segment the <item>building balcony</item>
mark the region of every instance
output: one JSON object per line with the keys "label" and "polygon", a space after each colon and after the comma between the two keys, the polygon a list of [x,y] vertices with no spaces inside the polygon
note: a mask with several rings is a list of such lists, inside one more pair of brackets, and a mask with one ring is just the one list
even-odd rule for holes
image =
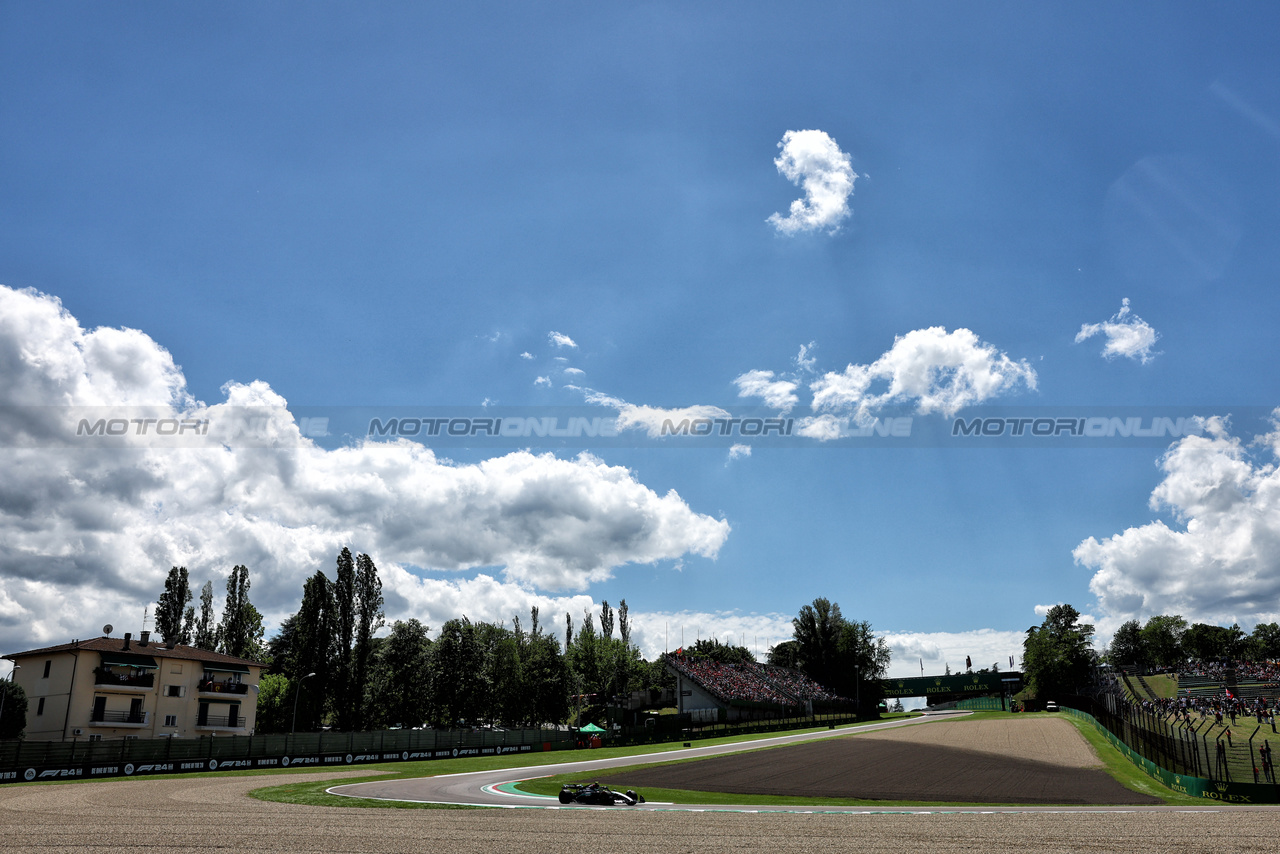
{"label": "building balcony", "polygon": [[245,717],[240,715],[203,715],[198,718],[194,728],[209,730],[244,730],[246,723]]}
{"label": "building balcony", "polygon": [[91,714],[89,722],[91,726],[122,727],[145,727],[148,722],[148,712],[135,712],[124,710],[94,710]]}
{"label": "building balcony", "polygon": [[118,673],[109,669],[101,668],[95,668],[95,687],[101,690],[128,693],[144,693],[153,690],[155,677],[153,673],[139,674]]}
{"label": "building balcony", "polygon": [[207,696],[244,695],[248,693],[249,684],[240,682],[211,680],[202,680],[198,686],[198,695]]}

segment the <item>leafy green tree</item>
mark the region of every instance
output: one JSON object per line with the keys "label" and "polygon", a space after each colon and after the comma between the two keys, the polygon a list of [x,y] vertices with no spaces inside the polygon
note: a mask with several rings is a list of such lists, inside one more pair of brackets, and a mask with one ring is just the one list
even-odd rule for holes
{"label": "leafy green tree", "polygon": [[803,606],[797,617],[793,619],[793,638],[797,646],[797,657],[799,666],[805,673],[830,690],[836,675],[839,653],[839,639],[845,621],[838,606],[825,598],[816,598],[812,604]]}
{"label": "leafy green tree", "polygon": [[7,678],[0,682],[0,698],[3,698],[3,706],[0,710],[0,739],[17,739],[22,737],[27,723],[28,701],[24,689]]}
{"label": "leafy green tree", "polygon": [[1192,660],[1218,660],[1224,657],[1224,651],[1228,644],[1227,629],[1213,624],[1197,623],[1187,628],[1182,636],[1181,641],[1185,657]]}
{"label": "leafy green tree", "polygon": [[1260,623],[1256,625],[1248,640],[1247,648],[1250,659],[1254,661],[1274,660],[1280,658],[1280,624],[1273,622],[1269,623]]}
{"label": "leafy green tree", "polygon": [[555,636],[535,632],[528,640],[524,648],[522,674],[527,700],[527,722],[534,724],[556,724],[565,721],[569,714],[569,686],[566,663]]}
{"label": "leafy green tree", "polygon": [[769,649],[766,660],[770,664],[798,670],[800,666],[799,655],[799,646],[795,640],[781,641]]}
{"label": "leafy green tree", "polygon": [[476,634],[475,627],[466,616],[446,622],[431,648],[430,667],[433,695],[432,717],[437,724],[447,727],[456,727],[462,722],[474,723],[478,720],[483,701],[482,693],[484,659]]}
{"label": "leafy green tree", "polygon": [[280,675],[290,674],[295,652],[297,614],[286,617],[282,622],[278,630],[266,643],[267,655],[271,663],[269,672]]}
{"label": "leafy green tree", "polygon": [[256,707],[255,733],[281,733],[290,732],[293,695],[293,684],[289,678],[281,674],[264,673],[259,680]]}
{"label": "leafy green tree", "polygon": [[187,567],[171,567],[166,579],[164,592],[158,598],[155,620],[156,631],[160,634],[166,645],[190,645],[194,618],[194,610],[187,607],[192,598]]}
{"label": "leafy green tree", "polygon": [[194,647],[210,651],[216,651],[218,647],[218,624],[214,613],[213,600],[213,589],[211,580],[206,582],[201,591],[201,608],[199,618],[195,628],[194,639]]}
{"label": "leafy green tree", "polygon": [[427,628],[416,619],[393,622],[390,633],[378,648],[372,664],[370,688],[370,721],[373,726],[420,726],[429,718],[431,699],[431,674],[429,664],[431,644]]}
{"label": "leafy green tree", "polygon": [[336,576],[333,583],[335,656],[333,681],[330,686],[337,726],[340,731],[350,731],[354,729],[355,706],[358,696],[355,690],[352,668],[357,605],[356,600],[355,561],[349,549],[344,546],[337,560]]}
{"label": "leafy green tree", "polygon": [[1174,667],[1181,663],[1184,658],[1182,639],[1187,627],[1187,621],[1180,616],[1158,615],[1150,618],[1140,631],[1144,648],[1152,664],[1162,667]]}
{"label": "leafy green tree", "polygon": [[718,639],[712,639],[700,639],[691,646],[685,648],[685,655],[694,658],[702,658],[721,664],[735,664],[750,663],[755,660],[748,648],[721,643]]}
{"label": "leafy green tree", "polygon": [[881,681],[886,675],[891,659],[891,650],[886,640],[875,636],[868,621],[846,621],[843,625],[837,642],[838,668],[831,683],[824,686],[838,695],[858,700],[860,712],[874,712],[883,696]]}
{"label": "leafy green tree", "polygon": [[1079,623],[1079,614],[1072,606],[1063,604],[1050,608],[1042,625],[1028,628],[1024,642],[1023,668],[1028,690],[1037,698],[1052,699],[1056,696],[1080,691],[1090,682],[1092,669],[1096,661],[1096,654],[1092,647],[1093,625]]}
{"label": "leafy green tree", "polygon": [[366,728],[364,700],[369,681],[369,662],[373,647],[373,634],[384,625],[382,586],[376,566],[368,555],[363,553],[358,556],[354,582],[354,603],[355,633],[350,670],[352,682],[347,695],[352,705],[348,713],[353,728],[358,730]]}
{"label": "leafy green tree", "polygon": [[263,627],[261,615],[251,603],[248,594],[250,583],[247,567],[238,564],[228,577],[226,598],[223,610],[222,621],[219,628],[220,651],[228,655],[244,658],[254,655],[261,656],[265,651],[262,646]]}
{"label": "leafy green tree", "polygon": [[1131,666],[1144,667],[1147,662],[1146,650],[1139,622],[1135,619],[1126,622],[1117,629],[1108,648],[1107,658],[1111,665],[1117,667]]}
{"label": "leafy green tree", "polygon": [[298,692],[298,728],[302,731],[316,730],[324,719],[329,702],[333,695],[332,686],[336,668],[335,607],[332,584],[322,571],[318,571],[304,583],[301,605],[291,622],[291,642],[287,651],[288,662],[283,671],[290,677],[294,692]]}

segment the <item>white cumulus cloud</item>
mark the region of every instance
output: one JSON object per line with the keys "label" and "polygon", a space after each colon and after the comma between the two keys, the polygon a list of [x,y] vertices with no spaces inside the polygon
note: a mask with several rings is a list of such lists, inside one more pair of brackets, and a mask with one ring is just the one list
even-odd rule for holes
{"label": "white cumulus cloud", "polygon": [[798,383],[782,379],[774,379],[773,371],[753,370],[740,375],[732,381],[739,387],[739,398],[756,397],[763,399],[766,405],[785,413],[790,411],[798,401],[795,391]]}
{"label": "white cumulus cloud", "polygon": [[786,131],[778,146],[782,152],[774,161],[779,173],[803,190],[805,196],[792,202],[787,217],[775,212],[767,220],[778,232],[789,236],[803,232],[824,230],[833,233],[850,214],[848,199],[853,192],[856,175],[852,167],[850,155],[841,151],[834,139],[821,130]]}
{"label": "white cumulus cloud", "polygon": [[672,434],[673,429],[685,420],[727,418],[731,417],[728,412],[718,407],[707,405],[698,405],[676,408],[666,408],[631,404],[621,399],[591,389],[583,389],[584,397],[588,403],[617,409],[616,425],[618,430],[642,430],[650,437],[655,438]]}
{"label": "white cumulus cloud", "polygon": [[851,411],[859,421],[871,417],[877,408],[890,404],[913,405],[921,415],[937,410],[950,417],[964,407],[984,402],[1022,386],[1031,390],[1036,389],[1037,375],[1025,359],[1015,361],[967,329],[961,328],[949,333],[942,326],[910,331],[896,338],[893,346],[870,365],[849,364],[842,373],[829,372],[811,383],[815,410]]}
{"label": "white cumulus cloud", "polygon": [[1129,298],[1123,298],[1121,310],[1108,320],[1100,323],[1083,324],[1074,341],[1078,344],[1100,333],[1107,339],[1101,355],[1109,359],[1119,356],[1134,359],[1144,364],[1150,362],[1156,354],[1151,351],[1160,335],[1153,328],[1131,311]]}
{"label": "white cumulus cloud", "polygon": [[525,351],[520,354],[521,359],[529,360],[533,360],[535,357],[529,352]]}
{"label": "white cumulus cloud", "polygon": [[927,632],[889,631],[883,635],[892,651],[892,658],[888,673],[891,678],[920,677],[922,663],[925,676],[941,675],[948,665],[954,673],[964,670],[966,657],[972,659],[974,670],[999,665],[997,669],[1008,669],[1010,656],[1015,656],[1015,663],[1021,663],[1024,635],[1023,631],[1009,631],[990,629],[978,629],[962,632]]}
{"label": "white cumulus cloud", "polygon": [[[191,401],[182,372],[162,346],[137,330],[85,329],[52,296],[0,287],[0,496],[0,646],[12,649],[88,636],[106,622],[132,626],[145,603],[154,603],[170,566],[187,565],[197,586],[212,579],[220,603],[224,578],[236,563],[250,567],[253,601],[272,622],[297,609],[303,580],[318,569],[330,571],[342,545],[372,555],[383,573],[390,619],[419,615],[409,605],[436,597],[461,606],[433,606],[432,621],[467,613],[478,618],[506,619],[501,610],[554,601],[536,591],[580,591],[626,564],[674,560],[693,554],[714,558],[730,532],[728,522],[694,512],[674,491],[660,495],[638,481],[631,471],[586,454],[571,459],[520,451],[470,464],[458,464],[408,440],[371,441],[327,451],[302,435],[286,401],[265,382],[227,383],[221,404]],[[235,423],[250,407],[259,419],[253,443],[188,437],[188,446],[163,446],[131,434],[111,449],[75,441],[74,421],[86,406],[130,416],[143,406],[156,417]],[[469,579],[437,578],[435,574],[479,570],[494,574]]]}
{"label": "white cumulus cloud", "polygon": [[578,348],[577,343],[567,335],[554,331],[548,332],[548,339],[551,344],[558,348]]}
{"label": "white cumulus cloud", "polygon": [[1099,540],[1090,536],[1073,550],[1076,562],[1095,571],[1090,586],[1106,616],[1113,618],[1144,618],[1157,614],[1179,614],[1193,621],[1249,624],[1280,620],[1280,430],[1280,409],[1272,415],[1277,431],[1257,438],[1261,458],[1256,458],[1229,430],[1229,423],[1221,417],[1204,418],[1204,435],[1186,436],[1174,444],[1159,460],[1163,478],[1149,497],[1152,511],[1166,510],[1172,515],[1173,525],[1158,519]]}
{"label": "white cumulus cloud", "polygon": [[533,385],[536,387],[549,387],[553,384],[548,376],[539,376],[535,378]]}
{"label": "white cumulus cloud", "polygon": [[752,452],[751,446],[746,444],[736,443],[729,448],[728,457],[730,461],[745,457],[750,457]]}

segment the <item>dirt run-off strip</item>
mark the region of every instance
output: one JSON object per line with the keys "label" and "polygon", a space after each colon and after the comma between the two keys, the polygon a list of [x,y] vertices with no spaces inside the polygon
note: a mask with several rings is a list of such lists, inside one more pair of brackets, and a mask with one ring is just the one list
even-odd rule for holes
{"label": "dirt run-off strip", "polygon": [[214,851],[298,854],[422,854],[429,851],[456,854],[623,852],[630,854],[675,854],[690,852],[901,854],[905,851],[951,852],[1032,851],[1041,854],[1070,851],[1197,854],[1201,852],[1274,852],[1280,829],[1280,813],[1225,809],[1217,812],[868,815],[812,815],[768,813],[506,810],[376,809],[336,808],[264,802],[246,796],[250,789],[312,779],[341,779],[342,773],[310,775],[99,781],[62,785],[0,787],[0,849],[5,852],[145,854],[191,854]]}
{"label": "dirt run-off strip", "polygon": [[1157,798],[1128,790],[1109,776],[1087,742],[1067,720],[1040,716],[1021,719],[939,722],[928,725],[879,731],[806,744],[655,767],[628,773],[618,781],[634,789],[655,788],[762,795],[981,804],[1143,805],[1162,803]]}

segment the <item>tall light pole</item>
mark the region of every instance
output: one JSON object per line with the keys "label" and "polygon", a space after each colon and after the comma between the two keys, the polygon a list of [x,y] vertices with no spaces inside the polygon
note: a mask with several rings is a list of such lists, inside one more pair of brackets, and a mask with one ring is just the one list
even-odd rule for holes
{"label": "tall light pole", "polygon": [[291,733],[296,733],[296,718],[298,701],[302,684],[306,679],[314,676],[317,674],[313,672],[304,676],[299,680],[298,685],[295,691],[295,702],[293,712],[293,723],[291,729]]}
{"label": "tall light pole", "polygon": [[[0,723],[3,723],[3,711],[6,697],[9,692],[9,689],[5,689],[4,691],[0,691]],[[8,680],[12,686],[16,672],[21,666],[14,663]]]}

